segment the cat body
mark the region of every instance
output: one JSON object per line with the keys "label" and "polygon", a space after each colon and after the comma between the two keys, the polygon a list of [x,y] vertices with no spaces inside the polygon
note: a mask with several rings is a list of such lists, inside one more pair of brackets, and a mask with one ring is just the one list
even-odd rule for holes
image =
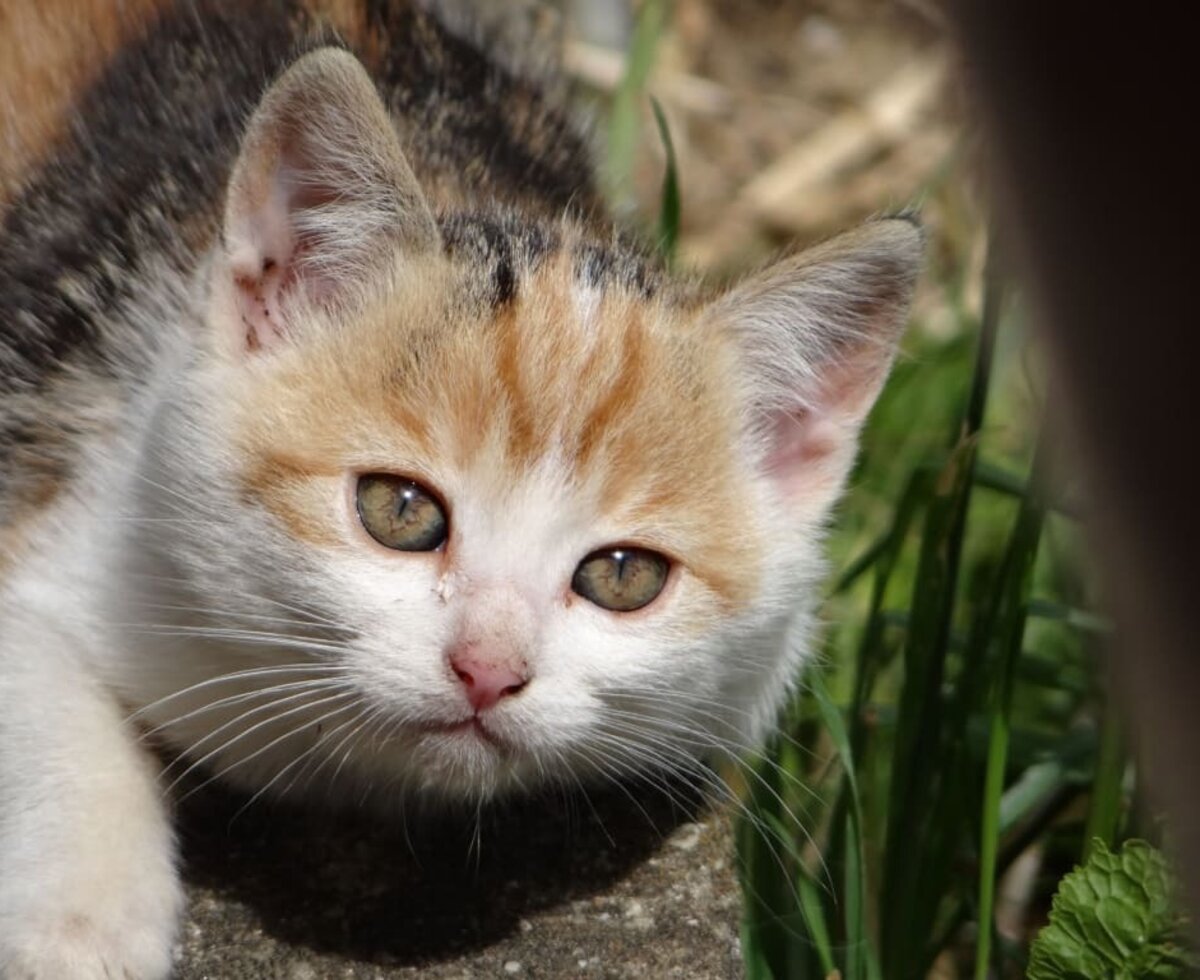
{"label": "cat body", "polygon": [[[857,431],[887,372],[919,262],[920,234],[909,219],[883,220],[777,264],[721,293],[673,278],[614,230],[599,198],[587,144],[550,69],[487,46],[457,15],[401,2],[227,4],[213,1],[164,8],[126,36],[108,66],[75,96],[68,123],[7,194],[0,242],[0,973],[4,978],[165,977],[181,902],[169,810],[170,790],[181,776],[213,774],[259,794],[353,798],[386,809],[411,795],[477,800],[540,784],[619,779],[690,767],[700,757],[753,745],[767,730],[807,652],[824,523],[853,459]],[[164,773],[156,748],[178,757]]]}

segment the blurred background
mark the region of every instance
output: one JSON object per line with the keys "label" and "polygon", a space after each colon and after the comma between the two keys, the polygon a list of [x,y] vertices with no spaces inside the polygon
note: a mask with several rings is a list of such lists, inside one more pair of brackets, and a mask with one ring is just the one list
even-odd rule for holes
{"label": "blurred background", "polygon": [[865,432],[862,459],[833,528],[824,643],[772,747],[727,776],[739,792],[744,959],[754,978],[1174,977],[1193,969],[1170,863],[1170,828],[1144,794],[1119,703],[1111,696],[1111,624],[1085,547],[1087,500],[1055,406],[1048,409],[1046,355],[1030,326],[1030,302],[998,243],[986,202],[994,198],[972,94],[941,6],[924,0],[688,0],[603,3],[580,0],[559,5],[567,66],[596,107],[612,202],[662,244],[676,266],[724,277],[880,214],[917,207],[929,233],[929,256],[902,356]]}

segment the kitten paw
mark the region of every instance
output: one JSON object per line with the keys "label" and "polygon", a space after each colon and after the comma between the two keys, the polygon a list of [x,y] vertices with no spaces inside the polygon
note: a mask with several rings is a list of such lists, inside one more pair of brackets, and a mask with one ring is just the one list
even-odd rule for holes
{"label": "kitten paw", "polygon": [[166,980],[172,971],[172,949],[179,902],[173,898],[154,911],[144,903],[119,915],[112,908],[98,914],[68,911],[35,923],[27,922],[16,928],[17,935],[0,935],[0,980]]}

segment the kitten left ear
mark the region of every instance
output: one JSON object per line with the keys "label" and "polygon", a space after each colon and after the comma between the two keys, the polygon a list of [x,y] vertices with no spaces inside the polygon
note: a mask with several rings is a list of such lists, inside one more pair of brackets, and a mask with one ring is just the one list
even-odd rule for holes
{"label": "kitten left ear", "polygon": [[733,333],[747,384],[743,401],[749,412],[747,429],[765,468],[784,496],[800,511],[816,514],[832,503],[854,460],[858,432],[886,379],[906,318],[923,252],[923,238],[919,225],[905,217],[873,222],[798,255],[784,259],[716,301],[713,310],[721,325]]}
{"label": "kitten left ear", "polygon": [[436,248],[440,236],[424,195],[403,153],[388,114],[364,68],[348,51],[327,47],[301,57],[269,88],[250,120],[228,185],[224,221],[224,263],[218,274],[227,276],[248,349],[269,347],[285,334],[284,301],[329,302],[352,290],[398,247],[413,253]]}

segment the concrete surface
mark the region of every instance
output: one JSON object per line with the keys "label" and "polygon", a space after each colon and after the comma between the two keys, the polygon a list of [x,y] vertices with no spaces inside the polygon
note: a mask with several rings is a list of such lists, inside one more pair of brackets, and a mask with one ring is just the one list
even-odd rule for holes
{"label": "concrete surface", "polygon": [[242,798],[208,790],[185,804],[181,817],[184,858],[191,902],[180,941],[177,980],[325,980],[329,978],[612,978],[722,980],[742,977],[738,946],[739,904],[729,820],[722,814],[672,806],[660,793],[538,799],[480,815],[429,814],[390,821],[256,804],[241,812]]}

